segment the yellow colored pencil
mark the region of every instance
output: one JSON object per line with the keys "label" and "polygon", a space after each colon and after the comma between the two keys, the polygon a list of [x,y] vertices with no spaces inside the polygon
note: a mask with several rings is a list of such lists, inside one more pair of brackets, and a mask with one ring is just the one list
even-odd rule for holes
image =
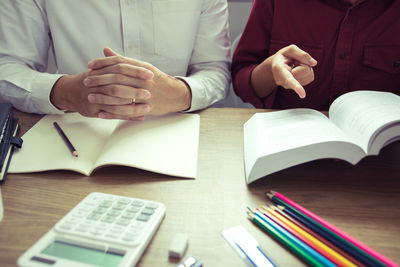
{"label": "yellow colored pencil", "polygon": [[356,265],[343,256],[338,253],[313,236],[302,229],[278,213],[273,209],[269,207],[263,206],[262,209],[273,216],[273,217],[277,219],[280,225],[279,221],[285,225],[281,225],[285,228],[290,232],[295,235],[302,240],[315,249],[334,263],[340,266],[349,266],[356,267]]}

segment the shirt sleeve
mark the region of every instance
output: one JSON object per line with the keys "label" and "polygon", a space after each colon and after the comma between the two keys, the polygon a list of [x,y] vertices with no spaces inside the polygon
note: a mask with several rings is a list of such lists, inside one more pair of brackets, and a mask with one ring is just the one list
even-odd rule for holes
{"label": "shirt sleeve", "polygon": [[251,103],[257,108],[269,108],[265,103],[271,103],[276,93],[273,93],[265,98],[260,98],[256,95],[251,83],[251,74],[255,67],[269,57],[270,34],[272,25],[273,13],[273,0],[254,0],[248,21],[233,56],[232,65],[232,74],[233,86],[236,93],[243,101]]}
{"label": "shirt sleeve", "polygon": [[201,16],[194,48],[188,69],[188,73],[186,77],[178,77],[186,82],[191,87],[192,98],[191,107],[187,112],[193,111],[205,108],[216,102],[225,98],[230,84],[230,43],[228,23],[228,6],[226,0],[205,0],[203,4]]}
{"label": "shirt sleeve", "polygon": [[1,0],[0,6],[0,101],[12,103],[14,107],[26,112],[37,113],[63,113],[54,106],[53,106],[49,98],[51,90],[54,84],[62,75],[45,73],[47,66],[48,52],[51,41],[50,34],[45,12],[42,10],[40,0],[25,1],[21,0]]}

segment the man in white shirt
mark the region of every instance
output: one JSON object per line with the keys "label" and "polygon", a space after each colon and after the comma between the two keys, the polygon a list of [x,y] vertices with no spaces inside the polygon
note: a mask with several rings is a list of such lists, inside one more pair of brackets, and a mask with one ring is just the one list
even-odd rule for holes
{"label": "man in white shirt", "polygon": [[[228,30],[228,13],[226,0],[106,0],[93,1],[71,0],[48,1],[44,0],[0,0],[0,102],[11,102],[16,108],[26,112],[53,114],[61,113],[66,110],[78,112],[86,116],[113,119],[142,119],[148,115],[159,115],[171,112],[200,110],[224,98],[230,81],[229,65],[230,61],[230,44]],[[57,74],[46,73],[49,49],[53,50],[57,67]]]}

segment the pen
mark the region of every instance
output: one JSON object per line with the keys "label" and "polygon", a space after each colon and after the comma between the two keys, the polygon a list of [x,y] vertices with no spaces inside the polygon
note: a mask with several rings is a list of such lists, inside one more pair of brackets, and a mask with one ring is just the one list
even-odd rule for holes
{"label": "pen", "polygon": [[57,122],[53,122],[53,124],[56,129],[68,147],[71,152],[73,156],[78,157],[78,153],[66,135]]}

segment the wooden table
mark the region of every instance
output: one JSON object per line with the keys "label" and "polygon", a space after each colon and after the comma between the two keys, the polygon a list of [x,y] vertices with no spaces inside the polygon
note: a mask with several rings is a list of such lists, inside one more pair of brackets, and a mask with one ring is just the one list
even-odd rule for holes
{"label": "wooden table", "polygon": [[[4,208],[4,220],[0,224],[0,266],[15,266],[17,258],[90,192],[96,191],[155,200],[165,203],[167,208],[166,217],[138,265],[143,266],[175,266],[178,262],[168,259],[168,248],[173,234],[184,232],[189,234],[189,247],[185,256],[192,255],[202,261],[205,266],[245,266],[221,235],[221,230],[241,224],[258,240],[264,250],[275,259],[280,266],[303,266],[302,262],[246,218],[246,206],[257,207],[268,202],[264,192],[269,188],[284,194],[372,248],[395,261],[400,262],[400,179],[400,141],[383,149],[379,156],[366,158],[355,166],[342,161],[322,160],[304,164],[281,171],[259,180],[250,185],[245,184],[243,161],[243,124],[254,113],[262,110],[221,108],[199,111],[201,119],[198,166],[198,179],[182,179],[125,167],[112,167],[101,169],[88,178],[74,172],[60,171],[26,174],[9,174],[2,188]],[[41,116],[16,112],[24,134]]]}

